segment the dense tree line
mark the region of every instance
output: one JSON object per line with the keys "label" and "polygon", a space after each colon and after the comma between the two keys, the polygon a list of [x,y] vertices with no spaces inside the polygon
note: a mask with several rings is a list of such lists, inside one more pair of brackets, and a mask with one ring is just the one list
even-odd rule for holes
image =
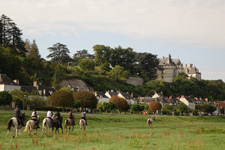
{"label": "dense tree line", "polygon": [[[211,100],[225,100],[225,83],[221,80],[212,81],[204,80],[196,80],[195,78],[187,79],[187,75],[183,73],[173,79],[173,83],[168,83],[161,81],[155,80],[156,76],[156,69],[159,63],[156,55],[149,53],[141,53],[135,52],[131,47],[125,48],[119,46],[114,48],[104,45],[94,45],[93,48],[94,54],[89,54],[87,50],[79,50],[74,54],[72,59],[69,55],[70,51],[67,46],[61,43],[57,43],[49,47],[49,54],[47,57],[51,60],[42,59],[35,39],[31,43],[27,38],[24,43],[21,37],[22,36],[22,32],[17,26],[9,17],[2,15],[0,19],[0,73],[4,73],[13,79],[19,79],[21,85],[32,85],[33,81],[37,81],[42,84],[55,87],[55,89],[60,89],[60,82],[64,79],[70,79],[77,78],[84,81],[96,91],[100,91],[104,92],[108,90],[120,90],[124,92],[133,92],[135,97],[142,96],[152,96],[155,91],[159,92],[163,91],[165,96],[173,96],[175,97],[183,95],[194,97],[208,98]],[[137,87],[127,84],[126,81],[129,76],[144,78],[144,85],[141,87]]]}

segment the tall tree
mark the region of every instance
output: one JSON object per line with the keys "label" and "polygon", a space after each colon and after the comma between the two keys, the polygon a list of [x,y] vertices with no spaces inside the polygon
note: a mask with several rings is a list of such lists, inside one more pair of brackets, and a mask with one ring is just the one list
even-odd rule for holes
{"label": "tall tree", "polygon": [[109,46],[101,45],[95,45],[93,48],[93,49],[95,52],[95,64],[98,66],[102,65],[106,63],[108,64],[110,59],[111,49]]}
{"label": "tall tree", "polygon": [[40,58],[41,56],[40,57],[38,46],[37,47],[36,43],[34,39],[33,42],[30,46],[30,50],[29,53],[28,58]]}
{"label": "tall tree", "polygon": [[50,53],[47,57],[47,58],[51,58],[51,62],[52,61],[56,63],[65,63],[70,61],[71,59],[69,55],[70,52],[66,45],[59,43],[57,43],[52,46],[54,47],[50,47],[47,49],[51,52]]}
{"label": "tall tree", "polygon": [[156,70],[157,72],[156,68],[158,67],[159,62],[156,55],[154,55],[150,53],[137,53],[136,55],[136,59],[138,63],[136,66],[135,70],[136,72],[134,73],[138,73],[138,74],[143,77],[147,77],[150,81],[151,80],[156,78]]}
{"label": "tall tree", "polygon": [[75,65],[78,65],[79,60],[82,59],[94,59],[94,56],[90,54],[89,54],[87,50],[83,49],[84,50],[77,51],[73,56],[74,61]]}
{"label": "tall tree", "polygon": [[21,56],[25,56],[26,49],[24,47],[24,42],[21,37],[22,36],[22,32],[11,19],[3,14],[0,19],[0,46],[5,47],[9,47],[13,48],[15,53],[21,55]]}
{"label": "tall tree", "polygon": [[134,67],[133,68],[135,61],[135,53],[132,48],[127,48],[125,49],[120,46],[117,47],[113,49],[115,50],[112,50],[112,52],[110,56],[110,62],[113,67],[117,65],[122,66],[122,67],[127,69],[128,71],[132,72]]}

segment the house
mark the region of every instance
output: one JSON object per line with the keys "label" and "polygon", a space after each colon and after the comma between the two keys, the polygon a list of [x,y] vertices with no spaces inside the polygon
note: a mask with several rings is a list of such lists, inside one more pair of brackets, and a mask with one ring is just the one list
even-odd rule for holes
{"label": "house", "polygon": [[129,105],[136,104],[137,104],[137,100],[133,99],[133,93],[131,93],[131,95],[127,92],[128,93],[117,91],[119,97],[123,98],[127,101]]}
{"label": "house", "polygon": [[180,98],[174,98],[171,96],[168,98],[166,98],[167,103],[173,107],[174,110],[180,102],[179,99]]}
{"label": "house", "polygon": [[98,99],[98,103],[110,102],[109,101],[110,98],[105,95],[105,94],[101,92],[95,91],[94,93],[97,99]]}
{"label": "house", "polygon": [[184,104],[188,106],[188,108],[193,109],[195,109],[195,104],[194,99],[190,98],[192,97],[182,95],[180,99],[179,100],[184,103]]}
{"label": "house", "polygon": [[138,101],[132,98],[134,97],[132,96],[133,94],[130,95],[129,93],[120,92],[119,90],[116,92],[115,93],[112,89],[111,91],[108,91],[104,94],[109,98],[111,98],[113,96],[117,96],[123,98],[127,101],[129,105],[136,104],[137,104]]}
{"label": "house", "polygon": [[156,100],[154,99],[156,98],[148,97],[140,97],[139,99],[141,100],[139,100],[140,102],[138,103],[143,104],[148,104]]}
{"label": "house", "polygon": [[104,94],[109,98],[111,98],[113,96],[118,96],[117,92],[115,92],[112,90],[110,91],[108,91]]}
{"label": "house", "polygon": [[1,74],[0,72],[0,91],[4,91],[11,92],[12,90],[19,89],[17,90],[21,89],[21,85],[20,87],[19,82],[18,80],[14,80],[14,81],[7,76],[6,74]]}

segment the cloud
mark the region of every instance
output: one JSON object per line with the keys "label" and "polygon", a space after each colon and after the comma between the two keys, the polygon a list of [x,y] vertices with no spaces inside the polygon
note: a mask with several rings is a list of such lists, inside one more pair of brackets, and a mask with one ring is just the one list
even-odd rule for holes
{"label": "cloud", "polygon": [[162,40],[173,43],[196,45],[196,47],[211,48],[225,48],[225,18],[225,0],[219,0],[215,1],[207,0],[156,0],[122,0],[62,0],[38,0],[9,0],[5,1],[1,0],[0,10],[15,21],[22,30],[28,34],[36,36],[44,36],[48,34],[57,35],[56,32],[66,36],[73,35],[81,36],[82,33],[94,30],[99,31],[122,34],[135,38],[143,39],[148,38],[154,39],[155,42],[162,42]]}

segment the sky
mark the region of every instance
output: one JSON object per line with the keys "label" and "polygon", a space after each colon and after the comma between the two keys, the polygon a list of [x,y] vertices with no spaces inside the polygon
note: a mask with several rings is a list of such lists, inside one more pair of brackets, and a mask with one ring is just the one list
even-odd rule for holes
{"label": "sky", "polygon": [[91,54],[93,54],[93,46],[97,44],[102,44],[114,48],[120,46],[124,48],[132,47],[135,52],[147,52],[155,55],[159,58],[171,54],[172,58],[179,58],[184,65],[194,64],[198,68],[202,75],[202,79],[209,80],[216,80],[221,79],[225,82],[225,0],[0,0],[0,13],[4,14],[13,20],[22,31],[22,38],[36,41],[42,58],[46,58],[49,53],[48,48],[59,42],[66,45],[70,51],[71,58],[78,50],[86,49]]}

